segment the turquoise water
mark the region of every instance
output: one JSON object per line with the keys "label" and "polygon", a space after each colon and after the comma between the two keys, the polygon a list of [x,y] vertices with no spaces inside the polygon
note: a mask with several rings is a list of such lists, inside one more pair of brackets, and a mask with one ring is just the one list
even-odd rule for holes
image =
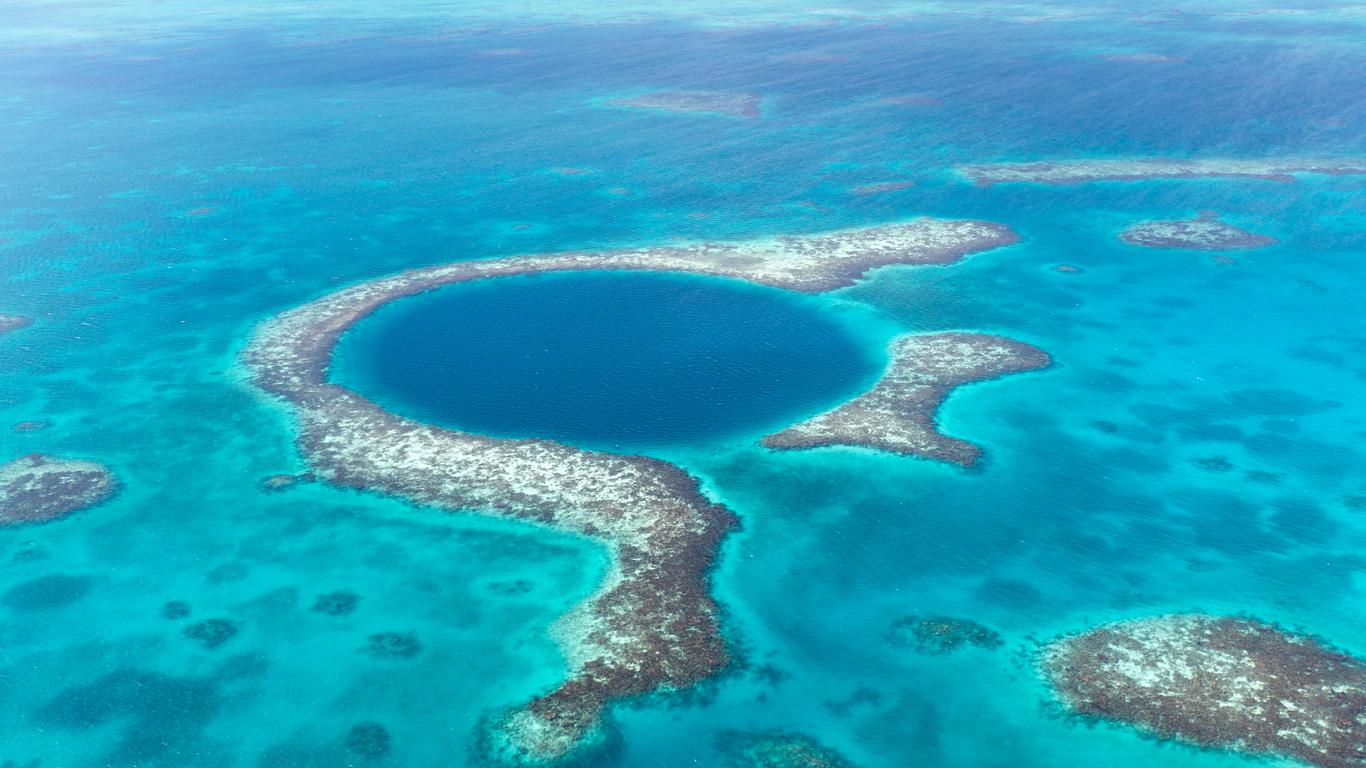
{"label": "turquoise water", "polygon": [[452,286],[390,305],[349,332],[334,357],[331,378],[399,414],[482,434],[520,438],[542,437],[593,447],[636,450],[645,446],[695,443],[775,430],[851,398],[870,387],[886,364],[873,339],[857,339],[820,300],[738,281],[679,275],[600,272],[506,278]]}
{"label": "turquoise water", "polygon": [[[310,484],[266,494],[261,477],[302,470],[287,414],[242,385],[235,356],[257,322],[338,288],[408,268],[471,258],[816,231],[927,215],[979,217],[1012,226],[1022,242],[945,268],[888,269],[817,303],[874,359],[894,333],[962,328],[1000,333],[1046,348],[1056,367],[959,391],[941,414],[946,430],[984,445],[986,461],[973,471],[853,450],[767,452],[746,431],[650,449],[685,466],[743,518],[713,576],[741,667],[692,695],[652,697],[618,709],[612,767],[720,765],[715,737],[727,728],[785,729],[809,733],[863,766],[1199,768],[1245,764],[1240,758],[1153,744],[1119,728],[1085,728],[1052,716],[1021,654],[1036,640],[1113,618],[1175,610],[1244,611],[1309,629],[1364,657],[1366,408],[1360,287],[1366,277],[1366,181],[1362,177],[970,187],[947,170],[953,163],[1117,155],[1366,155],[1361,25],[1328,3],[1305,14],[1234,17],[1217,8],[1177,13],[1154,7],[1143,24],[1105,6],[1066,6],[1087,16],[1043,22],[1021,7],[974,6],[958,14],[827,19],[798,8],[746,9],[747,27],[718,25],[725,15],[610,24],[521,18],[430,3],[385,10],[321,6],[305,18],[268,5],[249,12],[184,2],[124,18],[112,2],[55,16],[33,2],[0,9],[0,260],[5,276],[0,311],[34,316],[35,325],[0,339],[0,424],[48,418],[47,430],[0,434],[3,458],[39,450],[105,461],[124,481],[113,502],[47,526],[0,530],[0,755],[20,766],[337,766],[356,759],[344,743],[355,724],[380,722],[392,736],[386,766],[468,765],[480,719],[554,686],[565,667],[545,627],[595,586],[606,565],[593,545],[533,528],[414,509],[401,501]],[[1186,217],[1204,209],[1281,242],[1221,267],[1203,253],[1136,249],[1114,237],[1133,220]],[[601,108],[602,100],[644,88],[710,88],[764,93],[764,118],[744,120]],[[971,617],[1003,633],[1005,649],[919,657],[887,639],[892,623],[913,612]],[[367,654],[369,636],[412,632],[422,647],[409,659]],[[214,649],[183,635],[186,626],[216,617],[236,622],[238,633]],[[360,596],[347,616],[313,610],[318,596],[344,590]],[[1169,54],[1175,64],[1105,61],[1098,53]],[[880,194],[850,194],[854,186],[901,180],[914,185]],[[919,107],[879,103],[904,94],[936,99]],[[189,602],[189,618],[165,619],[166,601]]]}

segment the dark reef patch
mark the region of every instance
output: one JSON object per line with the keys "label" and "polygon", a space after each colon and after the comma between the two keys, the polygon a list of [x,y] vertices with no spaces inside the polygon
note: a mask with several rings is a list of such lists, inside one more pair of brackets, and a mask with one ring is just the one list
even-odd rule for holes
{"label": "dark reef patch", "polygon": [[360,599],[359,595],[353,592],[342,590],[318,595],[312,607],[313,611],[332,616],[342,616],[351,614],[357,607]]}
{"label": "dark reef patch", "polygon": [[113,672],[91,683],[65,689],[34,712],[34,722],[43,727],[87,732],[116,721],[127,720],[122,736],[100,765],[143,765],[153,760],[160,765],[196,765],[196,746],[202,730],[213,720],[220,708],[220,697],[211,683],[201,679],[172,677],[157,673],[128,668]]}
{"label": "dark reef patch", "polygon": [[366,760],[377,760],[386,756],[392,749],[390,734],[384,726],[376,722],[363,722],[355,725],[349,730],[345,739],[346,748],[352,753],[357,755]]}
{"label": "dark reef patch", "polygon": [[788,732],[760,732],[726,731],[717,736],[718,748],[724,756],[727,768],[852,768],[852,764],[843,756],[806,735]]}
{"label": "dark reef patch", "polygon": [[90,591],[93,585],[93,579],[88,576],[76,576],[60,574],[52,574],[19,584],[9,589],[0,600],[6,606],[17,611],[26,612],[57,608],[72,604],[84,598]]}
{"label": "dark reef patch", "polygon": [[162,607],[162,615],[165,619],[172,620],[179,620],[191,616],[192,608],[189,602],[183,601],[168,601]]}
{"label": "dark reef patch", "polygon": [[227,619],[215,618],[198,622],[185,627],[182,634],[187,638],[196,641],[206,649],[213,650],[228,642],[238,634],[239,628],[237,623]]}
{"label": "dark reef patch", "polygon": [[411,659],[421,653],[423,646],[414,632],[381,632],[370,635],[364,648],[365,652],[374,658],[395,659]]}
{"label": "dark reef patch", "polygon": [[908,616],[898,620],[892,626],[890,635],[893,643],[927,655],[941,655],[972,647],[991,650],[1002,646],[1002,641],[998,633],[975,621],[953,617],[932,615],[928,616]]}

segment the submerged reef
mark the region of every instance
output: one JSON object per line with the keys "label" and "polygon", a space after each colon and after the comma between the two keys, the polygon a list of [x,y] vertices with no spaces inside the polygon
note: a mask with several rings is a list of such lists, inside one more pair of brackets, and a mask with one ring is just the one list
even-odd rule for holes
{"label": "submerged reef", "polygon": [[726,731],[718,737],[719,745],[727,761],[726,765],[735,768],[852,768],[852,764],[842,756],[805,735],[785,732],[752,732]]}
{"label": "submerged reef", "polygon": [[1246,231],[1220,221],[1215,212],[1203,212],[1195,218],[1187,220],[1160,220],[1139,222],[1120,232],[1119,238],[1129,244],[1153,248],[1201,250],[1227,250],[1259,248],[1276,243],[1275,238]]}
{"label": "submerged reef", "polygon": [[1082,715],[1108,719],[1139,728],[1155,736],[1207,747],[1294,758],[1322,768],[1358,768],[1366,763],[1366,663],[1320,644],[1314,637],[1289,632],[1253,619],[1199,615],[1170,615],[1109,624],[1055,641],[1044,648],[1040,660],[1041,671],[1067,709]]}
{"label": "submerged reef", "polygon": [[609,106],[656,110],[679,113],[700,113],[742,118],[759,118],[762,98],[759,94],[739,92],[667,90],[614,99],[606,102]]}
{"label": "submerged reef", "polygon": [[552,633],[566,654],[570,676],[560,687],[494,720],[487,747],[500,759],[536,763],[564,758],[597,738],[606,706],[619,698],[690,686],[718,672],[729,660],[707,576],[722,537],[735,525],[735,515],[702,495],[697,480],[678,467],[659,460],[585,450],[545,440],[497,439],[423,424],[389,413],[356,393],[327,380],[332,350],[345,330],[390,301],[455,283],[523,274],[592,270],[672,271],[731,277],[798,291],[819,292],[847,286],[872,268],[895,264],[947,264],[980,250],[1013,243],[1017,237],[1008,228],[983,221],[921,219],[893,225],[732,243],[708,243],[591,253],[579,252],[459,263],[409,271],[342,290],[275,317],[260,328],[242,356],[254,386],[291,404],[298,418],[300,450],[320,479],[341,486],[396,495],[420,505],[518,519],[593,538],[608,546],[612,567],[596,592],[556,623]]}
{"label": "submerged reef", "polygon": [[0,337],[8,333],[31,325],[32,320],[27,317],[0,313]]}
{"label": "submerged reef", "polygon": [[1354,158],[1196,159],[1139,158],[1135,159],[1108,159],[1015,163],[978,164],[958,166],[958,171],[980,187],[1000,183],[1027,182],[1054,184],[1067,184],[1100,181],[1129,181],[1165,178],[1169,179],[1223,177],[1251,178],[1293,183],[1293,174],[1306,173],[1333,175],[1366,174],[1366,159]]}
{"label": "submerged reef", "polygon": [[223,645],[237,635],[239,631],[237,623],[227,619],[215,618],[195,623],[185,627],[182,633],[186,638],[196,641],[208,650],[213,650]]}
{"label": "submerged reef", "polygon": [[891,344],[891,364],[873,389],[843,405],[764,438],[761,443],[772,448],[789,449],[836,445],[861,446],[970,466],[981,456],[981,449],[974,444],[940,433],[935,422],[935,412],[952,389],[962,384],[1043,368],[1051,364],[1048,354],[1026,343],[989,335],[966,333],[946,333],[900,337]]}
{"label": "submerged reef", "polygon": [[0,526],[50,521],[97,504],[111,496],[117,487],[117,479],[105,466],[94,462],[61,458],[40,454],[31,454],[0,465]]}
{"label": "submerged reef", "polygon": [[947,616],[907,616],[895,622],[891,630],[891,639],[894,643],[928,655],[942,655],[967,647],[974,647],[991,650],[1002,646],[1002,640],[997,632],[975,621]]}

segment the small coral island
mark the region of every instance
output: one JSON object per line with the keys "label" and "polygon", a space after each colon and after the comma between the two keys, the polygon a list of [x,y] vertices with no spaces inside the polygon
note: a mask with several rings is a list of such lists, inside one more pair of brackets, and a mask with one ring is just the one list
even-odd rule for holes
{"label": "small coral island", "polygon": [[755,118],[760,116],[761,96],[753,93],[714,91],[656,91],[635,96],[613,99],[606,102],[607,106],[643,109],[679,113],[708,114],[741,118]]}
{"label": "small coral island", "polygon": [[117,482],[111,471],[96,462],[60,458],[41,454],[31,454],[0,465],[0,526],[50,521],[98,504],[108,498],[117,489]]}
{"label": "small coral island", "polygon": [[1105,159],[1040,162],[979,164],[959,166],[958,171],[979,186],[988,186],[999,183],[1028,182],[1051,184],[1069,184],[1099,181],[1125,181],[1159,179],[1187,179],[1217,177],[1234,177],[1293,182],[1295,174],[1349,175],[1366,173],[1366,158],[1290,158],[1257,160],[1220,158],[1189,159],[1139,158],[1135,159]]}
{"label": "small coral island", "polygon": [[1250,232],[1220,221],[1216,213],[1207,211],[1190,220],[1160,220],[1140,222],[1127,228],[1119,235],[1120,239],[1129,244],[1152,248],[1199,250],[1238,250],[1258,248],[1277,243],[1275,238]]}
{"label": "small coral island", "polygon": [[1204,747],[1294,758],[1322,768],[1358,768],[1366,763],[1366,663],[1325,646],[1316,639],[1252,619],[1198,615],[1172,615],[1108,624],[1046,645],[1039,660],[1042,673],[1066,708],[1078,714],[1129,724],[1160,738],[1169,738]]}
{"label": "small coral island", "polygon": [[[463,262],[402,273],[342,290],[276,317],[259,329],[243,356],[252,384],[291,405],[298,417],[300,450],[321,481],[395,495],[426,506],[519,519],[600,540],[612,555],[612,567],[598,591],[557,623],[553,631],[567,658],[570,676],[560,687],[495,720],[482,742],[493,758],[521,763],[544,763],[576,754],[602,740],[602,716],[611,701],[655,691],[684,688],[716,673],[729,661],[707,577],[722,537],[735,525],[735,514],[703,496],[697,480],[677,466],[654,459],[589,451],[550,441],[497,439],[405,420],[327,379],[334,345],[348,328],[389,302],[450,284],[515,275],[586,270],[672,271],[731,277],[798,291],[821,292],[847,286],[873,268],[895,264],[947,264],[978,251],[1013,243],[1017,238],[1008,228],[982,221],[919,219],[901,224],[759,240]],[[969,341],[937,350],[973,355],[972,371],[1002,364],[992,345]]]}
{"label": "small coral island", "polygon": [[764,438],[763,444],[772,448],[789,449],[837,445],[861,446],[970,466],[979,459],[982,450],[972,443],[942,434],[935,425],[935,412],[952,389],[966,383],[1044,368],[1051,363],[1048,354],[1026,343],[990,335],[966,333],[944,333],[902,337],[892,342],[890,367],[870,391],[836,408]]}

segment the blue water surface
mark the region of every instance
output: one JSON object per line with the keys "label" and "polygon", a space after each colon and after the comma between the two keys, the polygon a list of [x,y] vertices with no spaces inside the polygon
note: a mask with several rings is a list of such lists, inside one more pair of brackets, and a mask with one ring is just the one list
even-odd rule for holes
{"label": "blue water surface", "polygon": [[394,303],[350,332],[333,360],[332,377],[405,416],[483,434],[507,437],[539,437],[621,449],[653,444],[683,444],[784,426],[856,395],[881,373],[882,356],[815,299],[731,280],[650,273],[592,272],[503,278],[447,287]]}
{"label": "blue water surface", "polygon": [[[458,3],[11,2],[0,5],[0,311],[33,317],[34,325],[0,338],[0,462],[35,450],[105,461],[123,482],[112,502],[50,525],[0,529],[0,764],[49,768],[330,768],[358,763],[347,734],[374,723],[391,735],[385,767],[478,766],[478,731],[489,716],[553,688],[566,673],[553,622],[597,588],[611,564],[596,545],[539,528],[418,508],[396,499],[313,483],[267,493],[262,477],[303,472],[290,413],[247,386],[236,357],[259,322],[336,290],[407,269],[467,259],[812,232],[930,215],[991,220],[1015,229],[1021,242],[942,268],[886,268],[838,294],[808,299],[709,279],[580,276],[492,281],[400,301],[358,326],[333,374],[394,409],[433,408],[420,396],[458,385],[461,399],[432,417],[517,435],[546,430],[593,444],[618,442],[679,463],[741,518],[711,576],[737,664],[699,690],[644,698],[616,708],[605,768],[727,766],[727,730],[804,732],[865,768],[1233,768],[1244,758],[1159,744],[1122,728],[1086,727],[1056,715],[1029,662],[1038,641],[1111,619],[1185,610],[1248,613],[1310,630],[1366,658],[1366,320],[1366,178],[1305,175],[1291,183],[1230,179],[975,187],[951,170],[956,163],[1122,156],[1366,156],[1366,40],[1360,16],[1343,3],[1152,3],[950,3],[890,12],[882,2],[675,4],[638,13],[565,2],[550,10]],[[862,388],[893,334],[955,329],[1002,333],[1048,350],[1052,369],[961,389],[940,413],[943,429],[984,446],[985,460],[973,471],[863,450],[766,451],[755,435]],[[1190,217],[1208,209],[1279,244],[1227,256],[1132,247],[1115,236],[1133,221]],[[927,612],[969,618],[1002,633],[1003,648],[926,657],[895,643],[897,619]],[[607,108],[611,98],[652,89],[709,89],[760,93],[763,116],[744,119]],[[377,376],[445,365],[450,372],[403,397]],[[405,659],[367,653],[374,633],[410,633],[421,649]],[[238,634],[210,649],[185,632],[208,619],[234,621]],[[518,411],[498,393],[520,385],[545,408]],[[315,610],[322,595],[356,594],[350,614]],[[636,416],[604,418],[608,390]],[[637,424],[683,404],[688,420]],[[699,357],[727,396],[709,399]],[[365,343],[408,326],[373,356]],[[167,601],[189,603],[189,617],[167,618]],[[14,433],[8,425],[38,418],[47,429]]]}

